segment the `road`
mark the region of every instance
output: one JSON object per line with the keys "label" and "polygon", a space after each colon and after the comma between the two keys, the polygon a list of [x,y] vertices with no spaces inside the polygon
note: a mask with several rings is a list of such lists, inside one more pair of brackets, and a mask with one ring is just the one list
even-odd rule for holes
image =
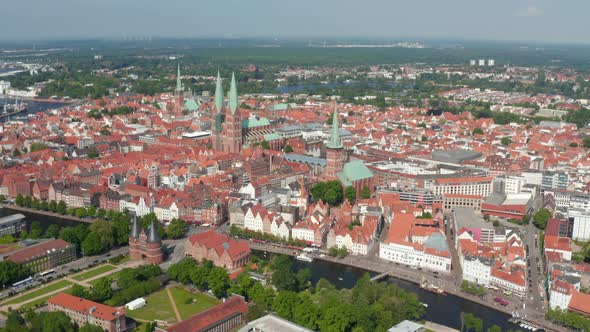
{"label": "road", "polygon": [[542,272],[542,262],[541,251],[538,246],[538,231],[531,221],[526,227],[523,241],[527,249],[527,296],[524,309],[524,314],[531,319],[537,319],[544,316],[546,311],[544,285],[544,276]]}

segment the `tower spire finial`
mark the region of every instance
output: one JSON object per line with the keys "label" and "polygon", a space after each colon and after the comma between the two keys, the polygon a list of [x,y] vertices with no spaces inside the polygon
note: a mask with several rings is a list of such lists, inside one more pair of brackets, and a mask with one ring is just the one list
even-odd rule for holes
{"label": "tower spire finial", "polygon": [[338,117],[337,106],[337,102],[336,104],[335,102],[334,107],[332,122],[332,126],[330,140],[327,145],[328,148],[337,149],[339,149],[343,147],[341,138],[340,137],[339,128]]}
{"label": "tower spire finial", "polygon": [[216,109],[216,112],[220,113],[222,110],[224,97],[223,95],[223,91],[222,82],[219,70],[218,70],[217,74],[217,78],[215,92],[214,101]]}
{"label": "tower spire finial", "polygon": [[238,107],[238,95],[234,72],[232,72],[232,76],[231,81],[229,95],[229,104],[230,110],[232,114],[235,113],[235,112]]}
{"label": "tower spire finial", "polygon": [[183,90],[181,78],[180,69],[180,65],[178,62],[177,69],[176,86],[176,91],[181,91]]}

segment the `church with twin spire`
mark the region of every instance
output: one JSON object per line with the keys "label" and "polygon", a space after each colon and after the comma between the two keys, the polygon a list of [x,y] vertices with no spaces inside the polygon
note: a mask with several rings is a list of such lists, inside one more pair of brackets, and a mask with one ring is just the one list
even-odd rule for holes
{"label": "church with twin spire", "polygon": [[237,87],[234,73],[232,75],[227,103],[225,103],[221,78],[218,71],[214,100],[214,110],[215,114],[212,132],[212,144],[214,149],[218,151],[222,151],[226,153],[240,153],[243,145],[243,133],[241,113],[239,107]]}

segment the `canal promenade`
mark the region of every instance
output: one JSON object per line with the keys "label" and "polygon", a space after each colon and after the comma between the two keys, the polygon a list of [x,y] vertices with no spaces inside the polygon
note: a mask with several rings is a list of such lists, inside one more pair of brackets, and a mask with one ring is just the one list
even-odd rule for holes
{"label": "canal promenade", "polygon": [[74,216],[68,215],[63,215],[59,213],[52,212],[23,207],[17,206],[19,205],[9,204],[4,203],[0,205],[3,209],[4,208],[16,211],[23,212],[30,214],[34,214],[43,216],[57,218],[77,222],[92,223],[98,219],[95,218],[79,218]]}
{"label": "canal promenade", "polygon": [[[314,259],[343,265],[371,272],[377,275],[381,274],[418,285],[423,281],[433,284],[443,289],[446,293],[478,304],[511,316],[513,312],[522,308],[522,301],[516,302],[511,301],[510,305],[505,307],[500,305],[493,300],[493,295],[488,294],[484,298],[463,292],[460,288],[460,284],[449,275],[437,274],[387,262],[375,257],[356,256],[350,255],[343,258],[332,257],[328,255],[313,255]],[[271,244],[266,244],[249,241],[250,248],[254,250],[287,255],[295,257],[301,253],[296,250]],[[529,319],[537,325],[548,331],[555,331],[564,332],[569,331],[567,328],[553,324],[545,319],[542,312],[539,315]]]}

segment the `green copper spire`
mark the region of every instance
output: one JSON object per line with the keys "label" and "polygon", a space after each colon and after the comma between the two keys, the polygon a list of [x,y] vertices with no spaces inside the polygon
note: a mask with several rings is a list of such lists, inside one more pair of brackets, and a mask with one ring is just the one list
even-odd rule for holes
{"label": "green copper spire", "polygon": [[222,82],[219,71],[218,70],[216,84],[214,101],[217,109],[218,114],[222,109],[224,99],[223,92]]}
{"label": "green copper spire", "polygon": [[176,91],[182,91],[183,89],[181,80],[180,69],[180,64],[178,64],[177,70],[177,74]]}
{"label": "green copper spire", "polygon": [[335,104],[333,113],[333,117],[331,133],[330,139],[327,145],[328,148],[336,149],[340,149],[343,148],[343,147],[339,132],[338,116],[337,109],[337,104]]}
{"label": "green copper spire", "polygon": [[233,72],[231,82],[229,94],[229,107],[233,115],[238,107],[238,96],[235,78],[235,76]]}

